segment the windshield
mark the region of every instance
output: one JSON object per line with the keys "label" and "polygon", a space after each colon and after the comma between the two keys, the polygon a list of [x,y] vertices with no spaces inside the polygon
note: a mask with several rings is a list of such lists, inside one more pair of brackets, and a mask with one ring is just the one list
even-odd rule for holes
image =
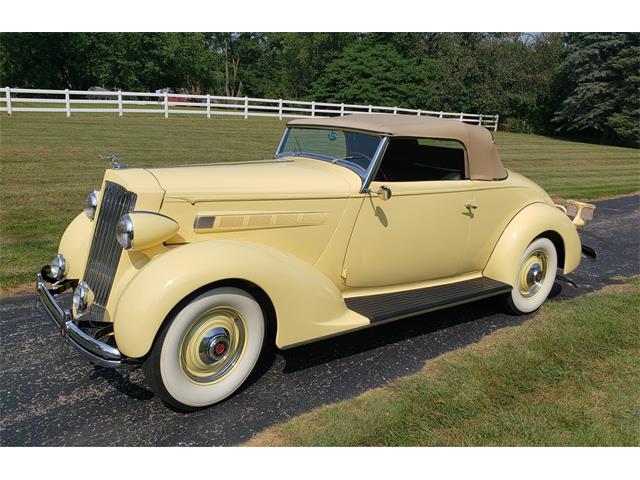
{"label": "windshield", "polygon": [[337,130],[306,128],[289,128],[286,133],[277,156],[293,155],[308,156],[343,164],[358,170],[360,174],[367,171],[381,141],[381,137],[374,135]]}

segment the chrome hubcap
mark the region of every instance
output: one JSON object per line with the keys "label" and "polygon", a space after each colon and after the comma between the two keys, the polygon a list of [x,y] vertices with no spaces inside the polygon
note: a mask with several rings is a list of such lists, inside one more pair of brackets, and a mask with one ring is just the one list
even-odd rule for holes
{"label": "chrome hubcap", "polygon": [[245,319],[234,309],[229,307],[217,307],[202,315],[189,329],[185,335],[181,345],[180,358],[182,370],[192,381],[202,384],[214,383],[226,375],[236,365],[242,354],[246,341]]}
{"label": "chrome hubcap", "polygon": [[229,333],[225,328],[216,327],[206,333],[202,338],[199,349],[199,356],[203,363],[208,364],[212,364],[222,359],[227,352],[230,344]]}
{"label": "chrome hubcap", "polygon": [[526,298],[534,296],[543,286],[546,274],[548,262],[547,255],[542,251],[538,250],[531,253],[531,254],[525,261],[522,267],[520,275],[520,284],[519,286],[521,295]]}

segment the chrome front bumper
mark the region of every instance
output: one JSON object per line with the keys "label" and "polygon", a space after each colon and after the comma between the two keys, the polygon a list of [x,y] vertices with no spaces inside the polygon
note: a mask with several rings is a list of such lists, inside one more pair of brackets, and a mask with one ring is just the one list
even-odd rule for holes
{"label": "chrome front bumper", "polygon": [[75,323],[71,312],[62,308],[56,300],[52,292],[48,289],[44,280],[41,274],[37,274],[37,292],[41,301],[49,315],[59,328],[62,336],[66,338],[77,350],[92,362],[101,366],[111,368],[118,367],[122,362],[122,355],[118,349],[94,338],[85,332]]}

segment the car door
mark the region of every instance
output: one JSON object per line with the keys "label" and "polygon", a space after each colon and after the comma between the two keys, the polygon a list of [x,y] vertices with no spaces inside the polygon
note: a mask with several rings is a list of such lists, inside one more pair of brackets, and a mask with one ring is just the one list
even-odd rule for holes
{"label": "car door", "polygon": [[476,208],[472,212],[474,217],[470,225],[469,236],[466,254],[474,270],[483,270],[496,244],[510,221],[530,200],[530,195],[526,188],[515,188],[511,185],[505,185],[505,181],[484,181],[472,180],[473,196]]}
{"label": "car door", "polygon": [[383,184],[391,189],[392,197],[384,201],[374,193],[367,194],[355,223],[344,261],[343,277],[349,287],[372,287],[402,284],[450,277],[472,271],[472,264],[465,255],[465,251],[472,214],[465,205],[473,203],[470,180],[449,180],[445,181],[393,182],[373,181],[369,189],[375,193]]}

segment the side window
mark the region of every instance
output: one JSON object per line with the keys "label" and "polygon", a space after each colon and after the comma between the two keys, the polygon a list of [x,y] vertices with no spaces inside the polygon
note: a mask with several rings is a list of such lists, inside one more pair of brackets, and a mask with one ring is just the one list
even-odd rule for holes
{"label": "side window", "polygon": [[401,182],[406,181],[429,181],[458,180],[465,179],[465,150],[462,143],[455,140],[424,138],[391,138],[377,174],[376,180]]}

